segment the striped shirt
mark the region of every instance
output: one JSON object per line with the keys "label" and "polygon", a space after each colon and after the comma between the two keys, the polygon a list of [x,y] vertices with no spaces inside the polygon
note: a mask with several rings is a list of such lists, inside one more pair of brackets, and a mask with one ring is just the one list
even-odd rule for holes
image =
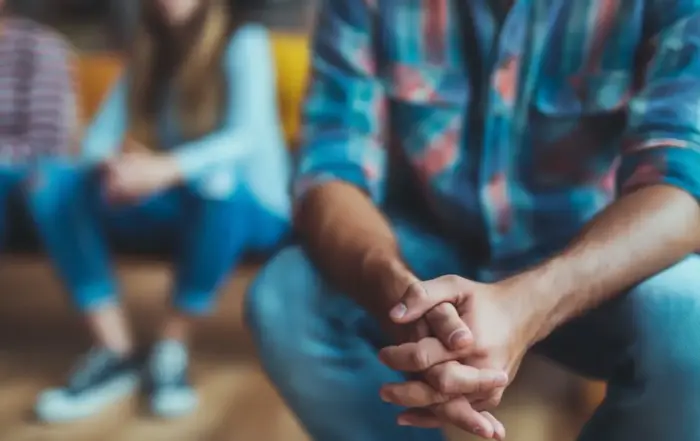
{"label": "striped shirt", "polygon": [[304,137],[296,189],[298,198],[310,188],[330,180],[345,180],[367,191],[379,205],[384,202],[395,176],[409,175],[429,201],[430,210],[448,231],[482,240],[487,250],[484,268],[504,268],[523,256],[549,252],[570,240],[590,218],[612,201],[615,195],[658,183],[676,186],[700,199],[700,0],[517,0],[501,21],[487,0],[324,0],[313,41],[312,77],[305,106]]}
{"label": "striped shirt", "polygon": [[67,42],[57,34],[38,24],[24,19],[7,18],[0,21],[0,163],[23,163],[44,157],[67,154],[74,148],[78,133],[78,114],[75,81],[72,61],[72,52]]}

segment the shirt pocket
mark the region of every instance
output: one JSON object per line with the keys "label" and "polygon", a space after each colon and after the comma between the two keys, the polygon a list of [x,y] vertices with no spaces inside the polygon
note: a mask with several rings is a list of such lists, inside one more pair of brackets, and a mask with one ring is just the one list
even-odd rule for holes
{"label": "shirt pocket", "polygon": [[573,117],[604,114],[608,114],[625,108],[631,95],[633,76],[627,71],[608,71],[594,74],[581,74],[563,75],[562,79],[544,78],[536,89],[534,96],[534,107],[545,116],[554,117]]}
{"label": "shirt pocket", "polygon": [[627,71],[615,70],[593,73],[561,75],[543,78],[536,88],[532,97],[528,128],[532,152],[532,161],[528,170],[522,170],[535,184],[548,186],[577,185],[595,182],[608,172],[612,161],[617,154],[619,141],[627,122],[627,106],[633,91],[633,76]]}
{"label": "shirt pocket", "polygon": [[459,147],[462,130],[468,130],[462,125],[467,123],[464,113],[470,98],[469,82],[463,69],[428,65],[411,65],[395,63],[385,73],[384,79],[386,92],[390,103],[390,126],[392,140],[398,144],[421,176],[427,178],[445,169],[458,161],[461,154]]}

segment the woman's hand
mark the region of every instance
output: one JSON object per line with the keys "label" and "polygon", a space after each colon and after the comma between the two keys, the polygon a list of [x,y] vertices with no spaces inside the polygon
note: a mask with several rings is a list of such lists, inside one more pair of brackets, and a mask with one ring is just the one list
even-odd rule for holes
{"label": "woman's hand", "polygon": [[166,154],[139,151],[126,153],[109,160],[104,164],[104,174],[107,196],[108,200],[117,203],[126,203],[141,199],[170,188],[180,182],[182,178],[180,168],[173,158]]}

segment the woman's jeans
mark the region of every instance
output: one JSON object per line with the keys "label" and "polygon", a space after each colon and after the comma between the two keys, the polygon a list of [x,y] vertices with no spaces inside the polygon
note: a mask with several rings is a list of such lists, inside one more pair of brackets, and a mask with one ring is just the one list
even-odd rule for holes
{"label": "woman's jeans", "polygon": [[28,190],[27,201],[41,238],[75,304],[86,313],[117,302],[118,290],[109,256],[107,237],[129,243],[170,243],[175,245],[175,277],[173,302],[184,314],[197,315],[209,313],[214,305],[216,292],[235,264],[245,252],[268,252],[278,244],[287,231],[288,222],[265,210],[244,186],[240,186],[227,197],[214,199],[207,197],[188,185],[179,186],[132,204],[112,205],[105,198],[101,176],[96,169],[66,164],[41,165]]}
{"label": "woman's jeans", "polygon": [[10,200],[14,194],[18,194],[22,192],[22,187],[27,175],[27,167],[23,166],[7,165],[0,165],[0,236],[4,244],[7,231],[7,226],[10,215],[9,210]]}

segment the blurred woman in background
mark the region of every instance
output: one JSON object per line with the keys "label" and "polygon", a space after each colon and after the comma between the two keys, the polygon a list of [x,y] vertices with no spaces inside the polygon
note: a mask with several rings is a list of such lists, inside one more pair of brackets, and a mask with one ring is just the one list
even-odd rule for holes
{"label": "blurred woman in background", "polygon": [[[76,305],[86,315],[96,345],[77,365],[65,386],[42,393],[35,408],[39,417],[47,421],[63,421],[90,416],[134,391],[145,378],[153,413],[167,418],[187,414],[196,408],[198,398],[188,378],[188,340],[194,319],[212,311],[216,293],[235,263],[245,251],[270,252],[288,231],[290,208],[287,186],[290,175],[290,163],[278,119],[273,62],[266,29],[246,21],[247,2],[224,0],[145,0],[131,58],[124,77],[115,87],[84,137],[82,163],[64,166],[54,164],[41,170],[30,196],[31,210],[47,249]],[[121,241],[174,241],[177,249],[174,267],[173,309],[164,320],[158,340],[144,357],[135,347],[118,296],[118,288],[113,277],[105,231]]]}

